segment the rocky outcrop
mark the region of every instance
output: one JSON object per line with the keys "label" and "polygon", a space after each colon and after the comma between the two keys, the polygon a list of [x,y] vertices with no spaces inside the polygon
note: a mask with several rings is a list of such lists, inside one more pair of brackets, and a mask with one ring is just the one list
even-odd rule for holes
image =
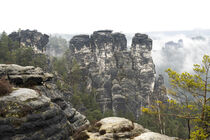
{"label": "rocky outcrop", "polygon": [[[0,64],[0,77],[5,76],[15,87],[9,95],[0,97],[0,138],[4,139],[19,140],[35,139],[46,140],[54,140],[52,139],[60,140],[69,139],[73,134],[86,128],[90,124],[86,117],[74,109],[68,101],[68,97],[70,93],[65,93],[58,90],[55,84],[49,80],[51,80],[53,75],[42,72],[42,69],[29,66],[23,67],[18,65],[10,64]],[[19,88],[26,86],[34,89],[24,88]]]}
{"label": "rocky outcrop", "polygon": [[76,59],[84,73],[83,74],[86,78],[87,83],[86,84],[88,89],[96,89],[96,98],[100,105],[103,112],[105,112],[108,110],[112,110],[115,115],[121,113],[132,113],[138,118],[141,113],[140,108],[142,106],[146,106],[150,103],[150,99],[153,95],[154,87],[156,79],[155,67],[151,55],[152,45],[152,41],[147,35],[136,33],[132,40],[132,45],[129,51],[127,48],[127,41],[125,35],[120,33],[114,33],[110,30],[103,30],[101,31],[97,31],[90,35],[79,35],[75,36],[70,40],[69,47],[71,51],[69,58],[71,60]]}
{"label": "rocky outcrop", "polygon": [[97,122],[93,127],[78,134],[76,138],[74,139],[79,140],[83,139],[88,140],[111,140],[115,139],[126,140],[170,140],[176,140],[177,138],[168,137],[168,136],[153,132],[152,132],[149,130],[144,128],[140,125],[136,123],[131,122],[131,121],[124,118],[114,117],[107,117],[109,118],[105,118]]}
{"label": "rocky outcrop", "polygon": [[183,45],[183,40],[181,39],[179,39],[178,42],[170,41],[165,43],[165,49],[170,49],[172,47],[176,49],[181,48],[183,48],[184,44]]}
{"label": "rocky outcrop", "polygon": [[68,93],[62,92],[60,92],[54,84],[48,82],[44,84],[46,85],[44,86],[36,86],[35,88],[39,91],[44,95],[50,98],[52,102],[56,104],[61,108],[70,124],[72,134],[71,132],[71,136],[72,135],[78,131],[80,131],[87,127],[89,124],[89,122],[84,115],[80,114],[77,110],[73,108],[70,102],[69,102],[71,97],[71,93],[67,92]]}
{"label": "rocky outcrop", "polygon": [[167,94],[167,90],[164,84],[164,77],[160,74],[156,80],[154,88],[154,92],[152,98],[152,100],[159,100],[165,102],[163,103],[167,103],[168,98]]}
{"label": "rocky outcrop", "polygon": [[44,73],[42,69],[38,67],[36,68],[33,66],[27,66],[25,67],[14,64],[0,64],[0,77],[4,75],[6,75],[10,82],[14,84],[19,86],[20,85],[25,85],[23,86],[30,85],[28,86],[35,85],[40,85],[44,82],[51,80],[53,77],[53,75],[48,73]]}
{"label": "rocky outcrop", "polygon": [[71,131],[70,124],[67,119],[64,112],[61,110],[59,106],[51,102],[50,99],[42,95],[36,91],[29,89],[21,88],[16,90],[15,90],[10,94],[8,96],[4,96],[0,98],[0,114],[1,112],[0,119],[0,135],[1,139],[23,140],[24,139],[38,139],[42,140],[49,139],[47,140],[54,139],[68,139],[70,135]]}
{"label": "rocky outcrop", "polygon": [[14,41],[16,41],[20,43],[20,45],[27,47],[32,47],[35,52],[37,53],[41,53],[45,52],[46,48],[46,44],[47,44],[49,40],[49,36],[45,34],[43,34],[39,32],[36,30],[30,31],[32,30],[21,30],[18,32],[13,32],[8,36]]}

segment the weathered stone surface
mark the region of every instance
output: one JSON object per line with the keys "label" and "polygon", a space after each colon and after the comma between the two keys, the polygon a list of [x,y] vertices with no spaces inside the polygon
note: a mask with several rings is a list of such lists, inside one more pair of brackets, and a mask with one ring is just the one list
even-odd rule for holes
{"label": "weathered stone surface", "polygon": [[76,138],[74,139],[79,140],[83,139],[92,140],[112,140],[116,139],[125,140],[176,140],[176,138],[169,137],[165,135],[160,135],[162,134],[152,132],[149,130],[144,128],[140,125],[136,123],[131,122],[131,121],[124,118],[114,117],[107,117],[109,118],[105,118],[97,122],[93,128],[80,132]]}
{"label": "weathered stone surface", "polygon": [[71,51],[69,60],[76,59],[78,63],[85,73],[82,75],[87,78],[86,84],[88,89],[96,89],[96,98],[100,105],[103,112],[105,112],[108,110],[112,110],[115,115],[119,113],[132,113],[138,118],[141,112],[140,110],[141,106],[145,106],[150,104],[150,99],[153,95],[156,78],[155,66],[152,59],[151,55],[152,45],[152,40],[146,35],[137,33],[133,38],[132,45],[129,51],[127,48],[127,41],[125,35],[120,33],[114,33],[110,30],[103,30],[99,31],[95,31],[92,35],[80,35],[73,37],[70,41],[69,47]]}
{"label": "weathered stone surface", "polygon": [[22,88],[18,88],[20,89],[15,90],[7,96],[0,97],[0,138],[3,139],[19,140],[32,139],[48,140],[52,139],[56,139],[60,140],[69,139],[72,130],[71,129],[70,124],[66,116],[59,106],[51,102],[51,100],[45,96],[41,95],[37,91],[30,89]]}
{"label": "weathered stone surface", "polygon": [[57,89],[56,85],[50,82],[46,82],[45,85],[46,86],[39,86],[41,85],[35,87],[40,93],[50,98],[52,102],[58,105],[64,113],[67,119],[70,124],[71,131],[71,135],[72,135],[77,132],[80,131],[84,130],[90,124],[89,122],[84,115],[80,114],[76,109],[74,109],[69,101],[71,97],[70,98],[71,93],[67,92],[62,92]]}
{"label": "weathered stone surface", "polygon": [[36,51],[34,52],[40,53],[45,52],[46,48],[46,44],[47,44],[49,40],[49,36],[45,34],[43,34],[35,30],[31,31],[32,30],[22,30],[19,32],[12,32],[9,36],[13,41],[17,41],[17,42],[21,43],[21,45],[28,47],[30,46],[31,47]]}
{"label": "weathered stone surface", "polygon": [[167,99],[168,99],[167,94],[166,88],[164,84],[164,77],[161,75],[160,74],[156,80],[154,89],[154,93],[152,97],[153,100],[158,100],[162,101],[166,103]]}
{"label": "weathered stone surface", "polygon": [[70,123],[71,131],[73,132],[70,134],[73,134],[86,128],[87,126],[88,128],[89,122],[84,115],[80,114],[76,109],[72,108],[71,105],[66,102],[61,98],[56,98],[58,99],[52,99],[52,103],[53,102],[60,106],[60,107],[63,111],[65,115],[67,118],[67,119]]}
{"label": "weathered stone surface", "polygon": [[144,50],[145,48],[148,49],[150,52],[152,49],[152,40],[147,36],[149,35],[144,34],[136,33],[132,40],[132,46],[139,45],[137,44],[145,45],[145,46]]}
{"label": "weathered stone surface", "polygon": [[[43,140],[47,139],[51,140],[52,139],[61,140],[68,139],[76,132],[84,130],[89,124],[89,122],[84,115],[81,114],[73,108],[69,102],[70,94],[69,92],[61,92],[52,81],[52,75],[45,73],[39,68],[35,68],[31,66],[22,67],[22,66],[11,64],[0,64],[0,76],[7,75],[9,81],[13,83],[16,87],[12,93],[7,96],[0,97],[0,138],[9,139],[19,140],[26,139],[39,139]],[[33,83],[33,89],[23,88],[18,89],[18,86],[24,87],[29,84]],[[15,80],[17,76],[21,82]],[[19,125],[17,126],[12,126],[12,123]],[[36,78],[41,79],[38,83]],[[23,127],[19,128],[21,124]]]}
{"label": "weathered stone surface", "polygon": [[49,80],[52,79],[53,75],[48,73],[44,73],[42,69],[40,68],[36,68],[32,66],[27,66],[25,67],[14,64],[0,64],[0,77],[3,76],[7,76],[10,82],[16,85],[41,85],[43,81],[44,82]]}
{"label": "weathered stone surface", "polygon": [[178,140],[178,138],[168,137],[168,136],[153,132],[148,132],[144,133],[139,136],[134,138],[134,140]]}
{"label": "weathered stone surface", "polygon": [[79,36],[75,36],[71,39],[70,43],[71,45],[70,46],[70,50],[74,52],[78,51],[76,50],[81,50],[84,46],[89,47],[90,47],[91,43],[89,36],[90,35],[77,35]]}

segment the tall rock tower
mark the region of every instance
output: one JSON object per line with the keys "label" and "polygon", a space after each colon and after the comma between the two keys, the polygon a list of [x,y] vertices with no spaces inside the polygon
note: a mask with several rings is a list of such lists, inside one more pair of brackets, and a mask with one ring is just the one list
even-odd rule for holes
{"label": "tall rock tower", "polygon": [[151,55],[152,45],[152,41],[147,35],[136,33],[132,40],[132,45],[129,51],[127,48],[127,41],[125,35],[120,33],[114,33],[110,30],[95,31],[92,35],[79,35],[75,36],[71,39],[69,44],[71,60],[76,59],[82,70],[83,68],[84,74],[87,78],[86,84],[88,89],[96,91],[96,99],[100,106],[103,112],[110,110],[116,115],[124,113],[132,113],[137,119],[141,113],[141,107],[150,104],[150,99],[153,95],[154,91],[154,87],[156,79],[155,68]]}

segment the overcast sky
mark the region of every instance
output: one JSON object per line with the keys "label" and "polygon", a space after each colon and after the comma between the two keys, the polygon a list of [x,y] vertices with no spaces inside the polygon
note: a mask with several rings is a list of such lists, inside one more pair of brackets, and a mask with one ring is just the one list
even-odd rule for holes
{"label": "overcast sky", "polygon": [[103,29],[113,29],[114,31],[127,33],[132,32],[166,31],[181,30],[191,30],[199,28],[204,29],[210,29],[210,0],[0,0],[0,33],[4,30],[7,32],[18,30],[18,28],[25,29],[36,29],[45,33],[66,33],[70,34],[75,33],[89,33],[96,30]]}

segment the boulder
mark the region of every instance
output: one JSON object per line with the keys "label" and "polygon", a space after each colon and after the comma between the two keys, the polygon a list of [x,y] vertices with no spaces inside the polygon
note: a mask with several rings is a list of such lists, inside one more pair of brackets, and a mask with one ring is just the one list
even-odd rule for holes
{"label": "boulder", "polygon": [[168,137],[168,136],[153,132],[148,132],[141,134],[141,135],[134,138],[134,140],[178,140],[178,138],[170,137]]}
{"label": "boulder", "polygon": [[177,138],[168,137],[168,136],[153,132],[149,131],[151,130],[146,129],[139,124],[133,122],[127,119],[118,117],[109,117],[101,120],[96,123],[95,126],[87,130],[80,132],[75,138],[75,140],[79,140],[83,139],[90,140],[112,140],[116,139],[125,140],[176,140]]}

